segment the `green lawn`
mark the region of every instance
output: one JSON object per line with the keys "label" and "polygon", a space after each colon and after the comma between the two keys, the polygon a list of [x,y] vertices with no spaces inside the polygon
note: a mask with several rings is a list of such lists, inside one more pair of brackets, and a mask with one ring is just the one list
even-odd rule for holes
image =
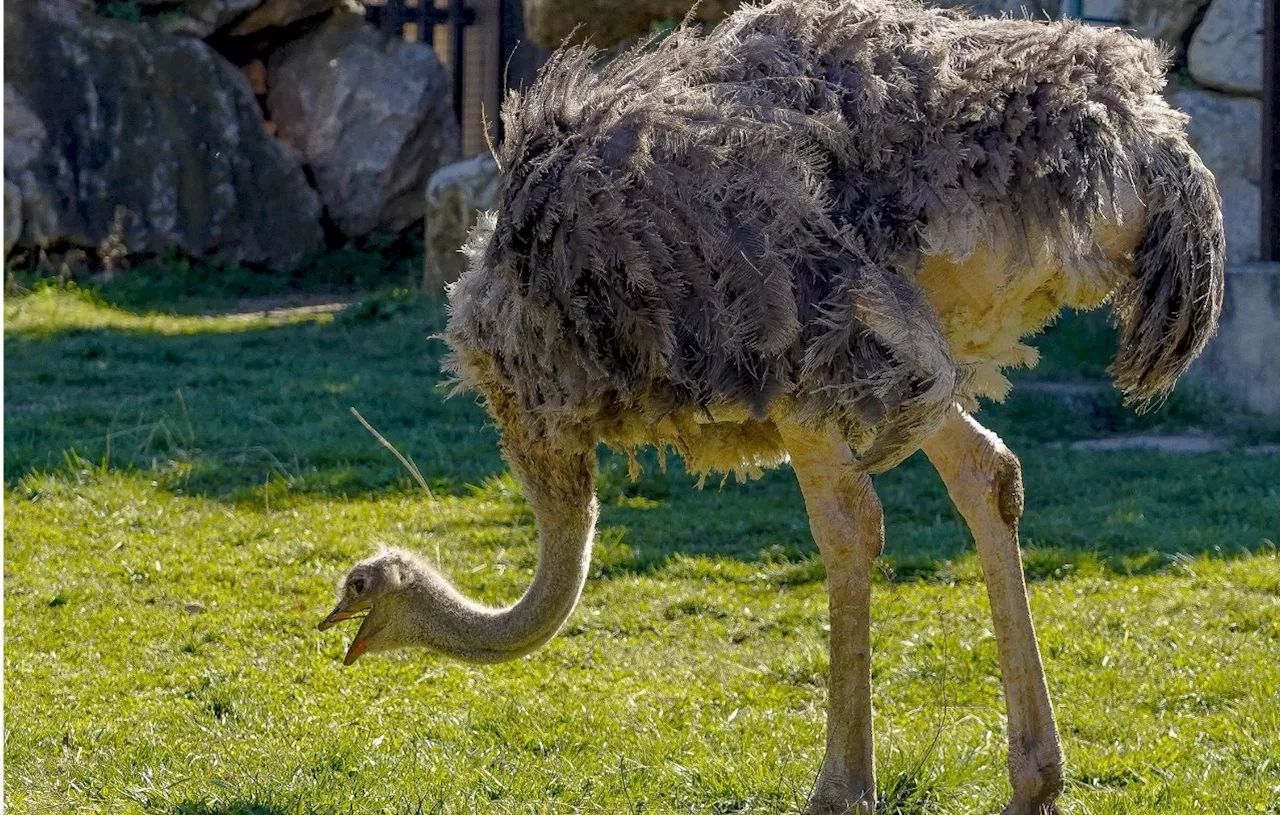
{"label": "green lawn", "polygon": [[[341,572],[383,542],[427,551],[468,591],[495,604],[517,597],[536,563],[532,519],[497,456],[494,432],[470,398],[443,399],[438,383],[440,304],[384,293],[336,315],[200,316],[202,301],[187,301],[184,316],[145,314],[136,295],[108,299],[52,286],[5,302],[5,800],[7,812],[274,815],[364,813],[780,813],[801,807],[821,760],[826,656],[823,576],[790,472],[698,492],[677,466],[630,483],[618,457],[602,456],[602,525],[594,578],[565,631],[545,649],[514,663],[477,669],[410,652],[340,666],[349,631],[316,632]],[[1061,442],[1117,431],[1201,427],[1241,443],[1280,440],[1275,424],[1216,412],[1207,399],[1183,388],[1160,415],[1133,418],[1108,394],[1079,406],[1030,389],[982,415],[1022,453],[1028,494],[1024,533],[1033,605],[1069,761],[1065,813],[1280,813],[1280,455],[1073,452]],[[874,655],[882,814],[996,812],[1006,796],[1002,714],[995,646],[971,540],[928,464],[918,456],[875,481],[886,506],[888,546],[875,596]],[[1095,377],[1110,334],[1098,320],[1073,320],[1045,337],[1048,373]],[[352,405],[420,467],[433,492],[429,498],[349,414]]]}

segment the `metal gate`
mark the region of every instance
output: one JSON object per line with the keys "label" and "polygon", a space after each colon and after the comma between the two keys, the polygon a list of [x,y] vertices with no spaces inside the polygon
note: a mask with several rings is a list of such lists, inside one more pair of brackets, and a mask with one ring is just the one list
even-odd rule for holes
{"label": "metal gate", "polygon": [[453,110],[461,128],[464,153],[469,155],[486,151],[488,140],[501,138],[498,108],[508,83],[515,87],[532,76],[546,54],[524,42],[522,0],[366,0],[366,17],[371,24],[398,37],[432,46],[450,74]]}

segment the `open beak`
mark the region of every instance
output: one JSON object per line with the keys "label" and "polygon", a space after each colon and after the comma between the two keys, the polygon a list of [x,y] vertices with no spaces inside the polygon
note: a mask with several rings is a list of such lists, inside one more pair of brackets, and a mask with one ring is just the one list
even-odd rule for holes
{"label": "open beak", "polygon": [[323,631],[329,629],[338,623],[348,619],[354,616],[358,613],[358,609],[350,609],[346,608],[340,603],[333,611],[318,624],[317,629]]}
{"label": "open beak", "polygon": [[[318,624],[317,629],[324,631],[339,623],[352,618],[372,607],[370,603],[357,603],[347,608],[342,602]],[[351,666],[366,650],[369,636],[374,632],[367,614],[345,655],[343,662],[345,666]]]}

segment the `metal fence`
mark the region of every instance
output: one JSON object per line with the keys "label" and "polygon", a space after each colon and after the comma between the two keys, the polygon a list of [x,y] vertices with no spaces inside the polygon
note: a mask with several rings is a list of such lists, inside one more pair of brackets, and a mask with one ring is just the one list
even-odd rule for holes
{"label": "metal fence", "polygon": [[464,154],[470,155],[486,151],[489,141],[501,140],[501,128],[498,107],[508,86],[518,87],[531,79],[548,53],[524,41],[523,9],[521,0],[366,0],[366,18],[375,26],[403,39],[427,44],[435,50],[450,75],[453,110],[461,128]]}
{"label": "metal fence", "polygon": [[430,0],[384,0],[379,4],[366,5],[366,19],[376,27],[402,37],[411,32],[415,41],[433,43],[436,26],[449,25],[451,38],[450,71],[452,87],[452,99],[455,115],[461,124],[463,111],[463,82],[465,61],[464,28],[475,24],[476,17],[474,9],[467,7],[462,0],[450,0],[446,7],[438,7]]}

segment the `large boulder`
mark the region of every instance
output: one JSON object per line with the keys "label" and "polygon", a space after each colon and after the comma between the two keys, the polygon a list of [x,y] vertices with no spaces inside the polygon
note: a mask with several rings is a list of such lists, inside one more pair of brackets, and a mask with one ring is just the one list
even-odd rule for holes
{"label": "large boulder", "polygon": [[1189,371],[1191,377],[1257,412],[1280,417],[1280,356],[1275,349],[1280,348],[1280,263],[1254,263],[1228,266],[1225,279],[1225,297],[1218,333]]}
{"label": "large boulder", "polygon": [[175,8],[174,0],[137,0],[143,11],[144,18],[154,20],[158,26],[167,33],[205,38],[217,33],[238,36],[253,34],[268,28],[286,26],[298,21],[327,12],[342,4],[355,3],[359,0],[185,0]]}
{"label": "large boulder", "polygon": [[1248,97],[1235,97],[1199,88],[1183,87],[1168,93],[1169,103],[1191,116],[1187,129],[1189,141],[1216,179],[1223,201],[1228,258],[1232,262],[1257,260],[1260,250],[1261,102]]}
{"label": "large boulder", "polygon": [[1139,36],[1158,40],[1175,47],[1179,47],[1188,29],[1200,13],[1208,4],[1210,0],[1125,0],[1125,17],[1129,25]]}
{"label": "large boulder", "polygon": [[133,254],[155,253],[168,247],[279,267],[292,266],[323,242],[319,203],[300,166],[284,146],[266,134],[259,109],[243,75],[201,41],[165,35],[145,26],[102,19],[67,0],[5,4],[5,177],[20,189],[23,226],[19,246],[111,248]]}
{"label": "large boulder", "polygon": [[429,180],[426,191],[423,289],[431,294],[440,293],[446,285],[458,279],[467,264],[461,249],[480,212],[496,208],[501,176],[496,161],[488,154],[481,155],[441,168]]}
{"label": "large boulder", "polygon": [[[1011,16],[1019,18],[1036,18],[1041,19],[1057,17],[1059,6],[1058,0],[930,0],[926,4],[961,9],[975,16]],[[1097,13],[1093,9],[1089,9],[1090,12]]]}
{"label": "large boulder", "polygon": [[[693,0],[524,0],[524,18],[527,35],[532,42],[541,47],[556,48],[566,41],[590,43],[599,47],[606,48],[628,38],[648,32],[655,21],[684,18],[694,4]],[[702,0],[695,12],[696,20],[716,24],[739,4],[739,0]]]}
{"label": "large boulder", "polygon": [[425,182],[436,169],[459,158],[459,126],[451,109],[448,77],[430,47],[388,37],[369,26],[359,17],[338,12],[321,26],[274,52],[269,59],[267,107],[281,137],[296,147],[310,168],[329,217],[346,236],[360,236],[376,229],[399,232],[423,217]]}
{"label": "large boulder", "polygon": [[6,179],[3,185],[4,230],[3,237],[3,249],[6,256],[16,243],[23,230],[21,191],[16,184]]}
{"label": "large boulder", "polygon": [[1262,89],[1262,65],[1263,37],[1262,0],[1213,0],[1202,22],[1194,31],[1188,51],[1188,62],[1191,75],[1200,84],[1225,92],[1260,96]]}
{"label": "large boulder", "polygon": [[1218,177],[1231,175],[1243,177],[1256,184],[1260,179],[1261,159],[1261,126],[1262,106],[1259,100],[1247,97],[1238,97],[1193,87],[1181,87],[1168,93],[1169,104],[1192,117],[1187,127],[1189,141],[1209,169]]}
{"label": "large boulder", "polygon": [[[184,0],[180,7],[180,14],[168,13],[163,16],[161,25],[167,33],[204,38],[229,25],[248,12],[261,4],[264,0]],[[162,5],[154,2],[144,2],[144,5]]]}
{"label": "large boulder", "polygon": [[234,36],[242,36],[252,34],[271,27],[283,27],[298,21],[330,11],[339,5],[339,0],[266,0],[235,25],[229,33]]}
{"label": "large boulder", "polygon": [[[46,149],[48,135],[43,123],[12,85],[6,83],[4,89],[4,196],[5,218],[4,251],[6,256],[19,241],[28,218],[27,211],[40,220],[46,229],[56,228],[56,214],[52,209],[47,196],[31,171]],[[30,201],[24,201],[23,185],[31,192]]]}
{"label": "large boulder", "polygon": [[1237,176],[1227,176],[1217,180],[1222,202],[1222,208],[1226,241],[1227,259],[1231,264],[1258,260],[1261,256],[1261,189],[1259,185]]}

